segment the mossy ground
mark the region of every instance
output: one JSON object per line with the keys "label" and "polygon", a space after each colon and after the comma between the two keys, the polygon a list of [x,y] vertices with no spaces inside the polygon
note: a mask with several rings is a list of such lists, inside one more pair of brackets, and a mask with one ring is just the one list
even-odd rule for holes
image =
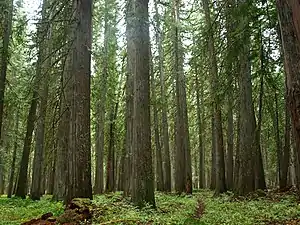
{"label": "mossy ground", "polygon": [[[300,205],[298,204],[295,196],[290,194],[273,194],[266,197],[260,197],[250,200],[241,199],[237,200],[232,198],[232,194],[229,193],[217,198],[212,197],[213,193],[202,189],[201,191],[195,192],[193,196],[186,196],[168,195],[160,193],[156,193],[156,198],[157,210],[147,206],[143,209],[137,209],[130,203],[128,199],[124,199],[120,193],[95,196],[93,201],[94,207],[94,224],[177,224],[205,224],[209,225],[218,224],[241,225],[264,224],[270,220],[283,220],[293,218],[300,218]],[[32,201],[29,199],[23,200],[14,198],[8,199],[4,196],[0,198],[0,224],[17,224],[38,217],[47,212],[51,212],[55,215],[59,215],[63,212],[64,206],[60,203],[52,202],[50,196],[46,196],[40,201]],[[205,206],[203,215],[197,215],[196,210],[197,204],[199,197]],[[202,218],[194,218],[198,216]]]}

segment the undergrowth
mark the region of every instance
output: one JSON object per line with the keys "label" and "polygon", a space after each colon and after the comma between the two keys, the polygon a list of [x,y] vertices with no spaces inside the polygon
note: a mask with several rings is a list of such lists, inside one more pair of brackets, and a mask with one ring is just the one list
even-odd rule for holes
{"label": "undergrowth", "polygon": [[[242,225],[264,224],[268,221],[273,220],[282,220],[300,217],[300,207],[297,203],[295,196],[291,195],[280,195],[274,194],[269,197],[260,197],[250,200],[234,199],[231,193],[224,194],[216,198],[212,197],[214,193],[204,190],[196,192],[193,196],[184,195],[180,196],[173,194],[168,195],[160,193],[156,193],[156,202],[157,208],[153,210],[150,206],[140,209],[133,206],[128,199],[122,197],[121,193],[110,194],[95,196],[93,201],[94,215],[93,224],[98,224],[102,225],[109,224],[186,224],[212,225],[217,224]],[[51,202],[49,196],[39,201],[32,201],[29,199],[23,200],[14,198],[10,199],[3,197],[0,198],[0,224],[19,224],[24,221],[40,216],[44,213],[53,212],[55,216],[63,213],[63,206],[61,203]]]}
{"label": "undergrowth", "polygon": [[0,225],[19,225],[23,222],[27,221],[40,216],[45,213],[52,212],[55,216],[63,213],[64,209],[62,202],[52,202],[50,196],[45,196],[39,201],[33,201],[28,198],[27,199],[13,198],[10,199],[3,195],[0,199]]}

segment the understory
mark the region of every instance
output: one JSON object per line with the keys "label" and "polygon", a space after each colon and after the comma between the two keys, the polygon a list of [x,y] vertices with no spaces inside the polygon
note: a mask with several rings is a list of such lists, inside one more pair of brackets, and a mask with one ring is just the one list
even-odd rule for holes
{"label": "understory", "polygon": [[[262,192],[255,193],[247,198],[235,198],[232,193],[223,194],[219,197],[213,197],[213,192],[205,190],[195,191],[194,196],[156,193],[156,202],[157,208],[146,207],[142,209],[138,209],[133,206],[128,199],[123,198],[121,193],[107,194],[99,196],[95,196],[91,204],[93,216],[93,224],[192,224],[222,224],[239,225],[266,224],[270,225],[277,224],[300,224],[300,207],[296,195],[291,191],[283,193],[272,192],[266,194]],[[20,224],[50,212],[56,217],[64,213],[64,207],[61,202],[55,202],[51,201],[51,196],[44,196],[41,201],[33,201],[29,199],[24,200],[16,198],[9,199],[4,196],[0,197],[0,224]]]}

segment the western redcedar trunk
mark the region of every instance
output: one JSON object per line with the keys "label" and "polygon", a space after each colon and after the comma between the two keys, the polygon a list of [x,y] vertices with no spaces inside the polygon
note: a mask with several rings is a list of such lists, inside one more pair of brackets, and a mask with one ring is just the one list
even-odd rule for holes
{"label": "western redcedar trunk", "polygon": [[213,112],[214,124],[216,143],[216,162],[216,181],[215,194],[218,195],[226,191],[227,190],[225,180],[225,166],[224,155],[223,138],[222,121],[220,101],[219,93],[218,92],[219,88],[218,73],[216,53],[214,43],[214,39],[211,21],[209,2],[208,0],[203,0],[203,8],[205,13],[205,17],[206,27],[208,31],[207,35],[208,41],[208,49],[210,66],[211,86],[211,95],[213,99]]}
{"label": "western redcedar trunk", "polygon": [[227,165],[226,172],[226,182],[228,190],[233,190],[234,183],[233,178],[233,174],[234,164],[233,160],[234,152],[234,131],[233,114],[234,100],[233,102],[234,96],[233,98],[234,89],[233,91],[234,85],[234,75],[236,75],[236,69],[233,65],[233,62],[236,61],[236,54],[234,54],[234,49],[232,44],[234,40],[233,36],[234,22],[233,18],[233,14],[235,7],[232,0],[226,0],[226,34],[227,44],[226,48],[227,53],[226,60],[227,61],[226,65],[226,69],[225,73],[228,78],[227,83],[228,90],[227,91],[227,148],[226,167]]}
{"label": "western redcedar trunk", "polygon": [[180,0],[173,0],[173,6],[172,13],[174,25],[173,26],[173,59],[174,61],[173,72],[175,76],[176,89],[175,87],[176,105],[175,137],[176,143],[176,153],[175,168],[176,172],[175,177],[175,190],[179,193],[185,192],[188,194],[192,194],[192,172],[191,163],[190,142],[189,137],[188,118],[187,109],[186,86],[186,80],[183,69],[183,55],[181,39],[180,18]]}
{"label": "western redcedar trunk", "polygon": [[197,68],[196,69],[196,79],[195,83],[196,87],[196,93],[197,111],[197,115],[198,135],[198,140],[199,164],[199,188],[205,188],[205,152],[203,138],[204,128],[204,124],[202,118],[202,112],[204,109],[203,104],[202,106],[203,100],[203,87],[200,88],[199,80],[198,76],[199,76]]}
{"label": "western redcedar trunk", "polygon": [[[284,65],[286,78],[287,92],[287,101],[289,102],[290,116],[291,114],[292,129],[296,147],[296,158],[298,159],[296,162],[296,168],[299,168],[300,150],[300,111],[298,110],[300,106],[300,75],[299,77],[300,65],[300,2],[296,0],[277,0],[277,11],[278,11],[282,42],[284,58]],[[297,185],[299,190],[300,182],[299,175],[296,171],[297,179]]]}
{"label": "western redcedar trunk", "polygon": [[17,155],[18,143],[19,126],[20,116],[19,109],[17,109],[16,114],[14,129],[14,146],[11,165],[11,169],[9,179],[9,181],[7,193],[7,197],[10,198],[12,195],[13,190],[13,186],[15,174],[16,159]]}
{"label": "western redcedar trunk", "polygon": [[[240,112],[239,155],[239,167],[238,182],[236,190],[235,190],[238,195],[245,195],[255,190],[254,171],[254,158],[256,150],[256,143],[255,123],[253,103],[252,96],[252,86],[251,79],[250,60],[249,56],[250,52],[250,38],[249,23],[248,18],[244,13],[241,17],[241,21],[246,21],[246,25],[244,26],[244,30],[241,37],[240,44],[241,49],[239,53],[239,108]],[[241,1],[239,4],[240,7],[244,7],[246,3]]]}
{"label": "western redcedar trunk", "polygon": [[164,54],[162,42],[163,42],[163,31],[162,33],[160,14],[159,16],[157,1],[154,1],[155,12],[155,16],[156,34],[155,32],[156,43],[158,47],[159,67],[160,88],[161,100],[161,110],[162,116],[161,120],[162,124],[162,151],[163,149],[162,155],[163,169],[164,191],[171,192],[171,173],[170,156],[169,135],[168,112],[168,107],[166,95],[165,79],[164,62]]}
{"label": "western redcedar trunk", "polygon": [[0,140],[1,138],[2,127],[3,119],[4,99],[5,90],[6,78],[7,74],[7,70],[9,59],[9,49],[10,37],[12,28],[13,12],[13,0],[9,0],[11,1],[5,1],[7,2],[4,7],[5,8],[4,12],[4,27],[2,48],[1,57],[1,63],[0,84]]}
{"label": "western redcedar trunk", "polygon": [[89,198],[92,199],[91,172],[91,146],[90,123],[90,97],[91,53],[92,31],[91,23],[92,19],[92,0],[73,0],[73,16],[72,29],[70,30],[69,37],[72,42],[70,50],[67,57],[67,73],[69,73],[70,80],[69,80],[66,88],[68,93],[67,98],[70,109],[69,138],[68,142],[67,183],[65,202],[68,203],[75,197]]}
{"label": "western redcedar trunk", "polygon": [[51,52],[46,50],[50,47],[49,44],[50,32],[46,26],[47,12],[48,3],[47,0],[43,0],[41,23],[38,28],[38,36],[40,53],[41,61],[41,71],[42,75],[40,80],[41,84],[38,91],[39,95],[38,106],[38,112],[36,134],[36,143],[34,155],[33,166],[32,183],[30,195],[31,199],[35,200],[39,200],[42,192],[41,187],[42,176],[44,160],[45,136],[45,125],[46,115],[48,96],[48,80],[49,74],[48,74],[51,63],[50,62],[50,56],[46,56]]}
{"label": "western redcedar trunk", "polygon": [[149,55],[150,40],[149,35],[149,23],[148,0],[130,0],[127,17],[127,32],[128,37],[127,41],[128,49],[129,71],[132,72],[133,84],[133,107],[132,140],[132,192],[131,194],[133,203],[140,207],[147,203],[155,207],[154,188],[154,181],[152,165],[151,135],[150,124],[150,92]]}
{"label": "western redcedar trunk", "polygon": [[153,68],[152,56],[151,51],[151,47],[150,49],[150,68],[151,88],[151,94],[152,100],[151,98],[152,104],[153,115],[154,131],[155,151],[155,158],[156,170],[155,168],[156,176],[156,188],[159,192],[164,190],[164,181],[162,163],[162,150],[160,138],[159,119],[158,109],[157,104],[156,87],[156,83],[155,74]]}

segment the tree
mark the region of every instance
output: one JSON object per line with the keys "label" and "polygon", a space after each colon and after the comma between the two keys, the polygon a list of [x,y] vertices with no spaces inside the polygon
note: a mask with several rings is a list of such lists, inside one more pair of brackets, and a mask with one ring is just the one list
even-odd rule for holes
{"label": "tree", "polygon": [[42,16],[41,23],[40,32],[38,33],[41,52],[44,51],[41,54],[41,59],[42,63],[41,68],[43,74],[41,78],[41,84],[39,92],[38,113],[37,125],[36,134],[36,143],[34,155],[33,166],[32,183],[30,197],[34,200],[39,200],[42,193],[42,186],[41,188],[43,178],[42,175],[43,169],[45,141],[45,125],[46,115],[48,96],[48,85],[50,65],[51,65],[50,60],[49,42],[51,30],[47,26],[46,21],[48,4],[47,0],[44,0],[43,3]]}
{"label": "tree", "polygon": [[[4,99],[6,82],[7,70],[9,59],[9,45],[11,32],[12,28],[13,12],[13,0],[7,1],[9,0],[6,0],[4,5],[6,6],[4,12],[4,24],[3,35],[2,52],[1,57],[0,84],[0,147],[2,147],[2,136],[1,138],[2,130],[3,119],[4,103]],[[4,187],[3,172],[3,161],[2,157],[5,154],[1,153],[0,160],[0,187]]]}
{"label": "tree", "polygon": [[99,78],[99,97],[96,104],[96,126],[95,130],[96,136],[96,141],[95,145],[96,149],[96,156],[95,179],[95,183],[94,190],[95,194],[101,194],[103,191],[103,167],[104,147],[105,147],[104,143],[105,137],[104,133],[105,129],[105,118],[107,87],[107,82],[109,70],[108,52],[110,33],[109,35],[110,29],[108,3],[108,1],[105,1],[104,24],[104,40],[103,53],[103,57],[101,61],[102,68],[102,72]]}
{"label": "tree", "polygon": [[15,165],[17,154],[18,142],[19,124],[20,121],[19,108],[16,112],[15,124],[14,126],[15,138],[14,142],[13,153],[11,165],[11,169],[9,179],[9,181],[7,193],[7,196],[9,199],[12,195],[13,190],[13,186],[15,174]]}
{"label": "tree", "polygon": [[[204,128],[203,130],[204,124],[202,118],[202,111],[203,95],[203,89],[204,88],[200,88],[199,81],[198,75],[196,71],[196,82],[195,80],[196,86],[196,92],[197,112],[197,119],[198,129],[199,153],[199,188],[205,188],[205,152],[203,140],[203,136]],[[202,97],[200,97],[200,93],[201,94]],[[200,89],[201,89],[201,93],[200,90]]]}
{"label": "tree", "polygon": [[233,85],[234,77],[233,73],[235,73],[233,66],[234,59],[236,59],[233,49],[233,25],[234,27],[233,20],[233,10],[235,7],[232,0],[226,0],[226,32],[227,44],[226,73],[228,77],[227,86],[228,84],[227,105],[227,166],[226,173],[227,189],[232,190],[234,185],[233,182],[233,161],[234,139],[234,134],[233,111]]}
{"label": "tree", "polygon": [[175,185],[175,189],[177,193],[185,192],[191,195],[192,191],[192,173],[191,162],[190,143],[189,139],[188,118],[187,111],[186,88],[186,84],[185,77],[183,69],[183,55],[181,43],[181,32],[179,24],[180,24],[180,19],[179,15],[180,9],[180,0],[174,0],[172,5],[173,29],[173,60],[173,72],[175,76],[175,80],[176,86],[175,90],[176,100],[176,114],[175,129],[176,151],[176,164]]}
{"label": "tree", "polygon": [[[249,58],[250,50],[250,36],[249,19],[245,12],[241,17],[241,22],[246,24],[242,33],[240,41],[241,45],[240,44],[239,61],[239,105],[240,115],[239,152],[239,163],[238,186],[236,190],[238,195],[244,195],[250,192],[255,190],[254,175],[254,160],[256,149],[256,142],[255,123],[254,110],[252,96],[252,91],[251,74]],[[248,6],[248,3],[242,0],[239,4],[240,9]]]}
{"label": "tree", "polygon": [[68,148],[67,177],[67,187],[65,199],[66,203],[70,202],[73,198],[77,197],[92,198],[91,173],[91,147],[90,124],[90,88],[91,40],[92,0],[73,0],[73,15],[74,17],[71,24],[72,28],[69,33],[69,37],[72,42],[71,47],[67,57],[67,72],[69,75],[70,79],[67,84],[67,100],[69,104],[70,114]]}
{"label": "tree", "polygon": [[6,9],[4,10],[5,14],[4,19],[4,24],[3,41],[2,45],[1,64],[0,85],[0,140],[1,138],[1,134],[3,119],[4,100],[5,86],[7,73],[7,69],[9,60],[9,49],[10,37],[12,28],[13,14],[13,0],[6,0],[5,3]]}
{"label": "tree", "polygon": [[156,44],[158,48],[159,66],[160,90],[162,106],[161,108],[162,118],[162,139],[163,137],[162,144],[163,153],[162,155],[163,165],[164,191],[171,192],[171,171],[170,158],[169,135],[169,129],[168,118],[167,105],[166,88],[165,79],[164,62],[163,39],[163,32],[161,28],[161,21],[158,9],[157,1],[154,1],[155,13],[155,25],[156,31],[155,36],[156,40]]}
{"label": "tree", "polygon": [[153,63],[151,51],[151,47],[150,50],[150,67],[151,87],[152,106],[153,112],[154,133],[155,149],[156,173],[156,188],[159,192],[164,190],[164,179],[163,175],[162,150],[159,129],[159,119],[157,103],[156,88],[156,81],[153,67]]}
{"label": "tree", "polygon": [[[289,102],[289,108],[291,117],[292,125],[292,129],[294,136],[295,143],[297,151],[297,157],[298,161],[297,163],[299,166],[300,152],[300,113],[298,109],[300,106],[300,87],[299,83],[300,59],[300,17],[299,13],[300,7],[300,3],[295,0],[289,0],[285,1],[281,0],[277,0],[276,2],[279,19],[284,59],[284,64],[286,80],[287,90],[287,102]],[[298,189],[300,183],[298,179],[297,183]]]}
{"label": "tree", "polygon": [[219,88],[218,79],[218,71],[214,43],[214,39],[212,31],[211,20],[210,15],[209,4],[208,0],[203,0],[203,6],[205,13],[205,19],[207,28],[208,36],[207,34],[208,40],[208,50],[210,61],[211,84],[212,90],[211,89],[213,101],[213,114],[215,134],[216,148],[216,190],[215,194],[217,195],[226,191],[225,174],[225,168],[224,153],[223,142],[222,119],[221,115],[220,98],[218,92]]}
{"label": "tree", "polygon": [[149,55],[150,57],[149,50],[150,45],[149,34],[149,25],[148,0],[130,0],[128,4],[127,25],[127,32],[128,58],[130,70],[133,78],[133,118],[132,129],[133,133],[132,150],[133,159],[132,160],[133,167],[132,172],[132,201],[139,206],[143,206],[146,202],[155,207],[154,190],[154,183],[152,165],[151,137],[150,124],[150,92]]}

